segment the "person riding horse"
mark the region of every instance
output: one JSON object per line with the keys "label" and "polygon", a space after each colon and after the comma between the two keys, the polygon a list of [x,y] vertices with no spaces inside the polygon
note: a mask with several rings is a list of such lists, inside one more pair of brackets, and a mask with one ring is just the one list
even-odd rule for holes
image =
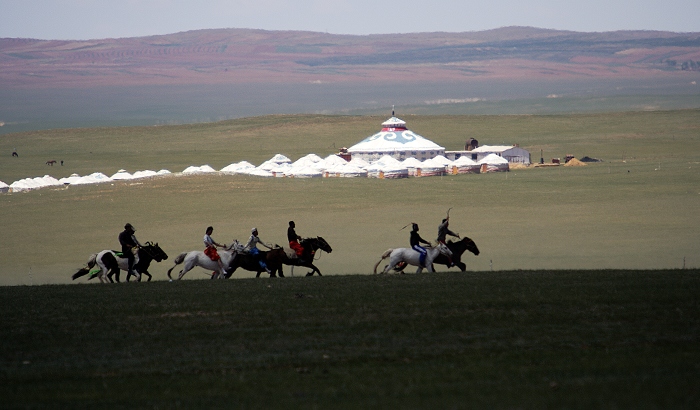
{"label": "person riding horse", "polygon": [[419,229],[418,225],[414,222],[412,225],[412,230],[410,234],[410,242],[411,248],[415,250],[420,253],[420,265],[425,268],[425,260],[427,253],[426,249],[419,244],[423,243],[427,245],[431,245],[429,241],[424,240],[418,233]]}
{"label": "person riding horse", "polygon": [[264,246],[271,250],[272,250],[272,247],[266,244],[259,238],[257,228],[252,228],[250,237],[243,251],[247,251],[257,259],[260,266],[269,274],[272,273],[261,256],[258,249],[256,245],[259,243]]}
{"label": "person riding horse", "polygon": [[[445,219],[444,218],[438,228],[438,232],[437,243],[441,243],[446,245],[446,236],[449,235],[458,238],[460,238],[459,234],[455,233],[448,229],[449,223],[449,214]],[[448,267],[454,266],[451,257],[448,257],[449,261]]]}
{"label": "person riding horse", "polygon": [[302,238],[296,234],[295,229],[295,222],[290,220],[287,235],[290,248],[295,251],[300,263],[303,263],[303,258],[302,258],[304,250],[303,246],[299,242]]}
{"label": "person riding horse", "polygon": [[138,277],[138,275],[133,271],[133,267],[135,262],[135,253],[141,245],[138,241],[135,236],[135,229],[130,223],[126,223],[124,227],[124,231],[119,234],[118,238],[120,243],[123,256],[127,258],[128,262],[128,275],[133,275]]}
{"label": "person riding horse", "polygon": [[226,248],[226,244],[222,245],[215,242],[211,235],[213,232],[213,227],[209,226],[206,230],[204,235],[203,240],[205,247],[204,254],[209,257],[213,261],[217,261],[218,264],[222,272],[224,272],[224,268],[220,257],[217,251],[216,247]]}

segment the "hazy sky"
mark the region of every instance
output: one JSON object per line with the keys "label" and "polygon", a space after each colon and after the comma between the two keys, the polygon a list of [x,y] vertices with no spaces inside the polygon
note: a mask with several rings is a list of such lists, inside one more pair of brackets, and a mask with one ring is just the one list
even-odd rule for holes
{"label": "hazy sky", "polygon": [[245,0],[0,0],[0,37],[15,37],[49,39],[92,39],[143,36],[209,28],[251,28],[271,30],[302,30],[346,34],[374,34],[442,31],[453,32],[476,31],[514,25],[578,31],[655,30],[686,32],[700,32],[700,0],[434,0]]}

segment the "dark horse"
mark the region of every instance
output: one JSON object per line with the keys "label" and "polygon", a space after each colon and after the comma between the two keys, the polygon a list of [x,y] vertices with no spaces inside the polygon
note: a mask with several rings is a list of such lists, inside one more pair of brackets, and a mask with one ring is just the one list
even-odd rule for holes
{"label": "dark horse", "polygon": [[[461,256],[467,249],[476,256],[478,256],[480,252],[477,246],[473,240],[467,237],[465,237],[456,242],[448,240],[446,244],[453,254],[452,259],[454,265],[460,268],[462,272],[466,272],[466,265],[461,260]],[[447,266],[449,265],[449,259],[444,255],[440,254],[434,259],[433,264],[441,264]],[[406,264],[401,264],[394,269],[397,271],[402,271],[406,266]]]}
{"label": "dark horse", "polygon": [[259,260],[263,260],[271,272],[269,277],[275,277],[277,274],[280,277],[284,277],[281,263],[270,258],[270,254],[276,249],[283,249],[281,248],[274,248],[273,251],[259,251],[257,257],[248,253],[236,252],[226,269],[225,278],[230,278],[235,271],[240,268],[257,273],[255,277],[259,277],[264,270],[259,264]]}
{"label": "dark horse", "polygon": [[[116,281],[120,283],[120,269],[128,271],[127,266],[128,262],[126,258],[116,257],[117,251],[113,251],[105,250],[91,256],[86,267],[82,268],[72,275],[73,280],[85,275],[89,274],[91,269],[97,264],[100,268],[100,270],[91,275],[89,279],[99,276],[99,272],[105,270],[109,272],[106,276],[110,282],[114,282],[112,276],[116,274]],[[139,261],[134,265],[133,269],[139,273],[148,276],[148,281],[151,281],[152,277],[148,270],[150,264],[154,259],[157,263],[168,259],[168,255],[161,249],[157,243],[146,242],[145,245],[139,248],[138,253]],[[131,275],[127,274],[127,283]],[[141,280],[139,275],[139,281]]]}
{"label": "dark horse", "polygon": [[305,275],[310,276],[317,272],[319,276],[322,276],[321,272],[313,263],[317,251],[321,250],[329,253],[333,252],[331,246],[321,237],[314,238],[303,238],[300,243],[304,249],[301,258],[290,258],[287,254],[285,250],[281,248],[272,250],[268,252],[268,261],[272,261],[275,263],[283,264],[293,266],[303,266],[313,269]]}

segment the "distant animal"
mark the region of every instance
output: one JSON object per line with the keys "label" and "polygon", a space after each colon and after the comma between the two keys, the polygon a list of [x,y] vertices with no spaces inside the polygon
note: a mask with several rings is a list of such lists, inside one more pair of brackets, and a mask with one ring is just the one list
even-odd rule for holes
{"label": "distant animal", "polygon": [[48,165],[52,166],[58,162],[55,160],[50,160],[46,162],[46,165]]}
{"label": "distant animal", "polygon": [[[86,267],[79,269],[76,273],[71,276],[73,280],[91,273],[91,269],[97,265],[99,269],[89,279],[97,276],[102,283],[113,282],[112,276],[116,275],[115,279],[119,283],[120,275],[120,270],[128,271],[128,258],[118,256],[118,252],[113,250],[103,250],[101,252],[91,255],[87,263]],[[153,278],[148,271],[150,264],[154,259],[157,263],[168,259],[168,255],[160,247],[158,243],[146,242],[144,246],[140,247],[133,268],[136,273],[137,280],[141,282],[141,275],[146,275],[149,281]],[[127,282],[129,281],[131,274],[127,274]]]}
{"label": "distant animal", "polygon": [[279,263],[291,266],[303,266],[313,269],[305,275],[310,276],[317,272],[319,276],[322,276],[321,272],[313,263],[317,251],[321,250],[328,253],[332,253],[332,248],[325,239],[319,236],[314,238],[303,238],[300,242],[304,250],[300,258],[296,258],[290,257],[288,253],[282,248],[274,249],[268,252],[267,261],[273,261],[273,263]]}
{"label": "distant animal", "polygon": [[[401,262],[405,262],[414,266],[418,266],[416,273],[421,273],[423,268],[420,264],[420,253],[410,248],[398,248],[394,249],[389,249],[383,253],[380,260],[374,265],[374,272],[376,275],[378,265],[389,256],[390,262],[385,267],[381,273],[387,273]],[[427,248],[427,254],[425,258],[425,267],[429,272],[433,272],[432,264],[436,257],[441,254],[449,256],[453,255],[447,246],[439,242],[436,247]]]}
{"label": "distant animal", "polygon": [[19,156],[17,152],[15,151],[12,152],[12,157],[17,157]]}
{"label": "distant animal", "polygon": [[178,265],[184,263],[184,268],[180,271],[177,279],[180,280],[189,271],[198,266],[213,272],[211,279],[222,279],[226,277],[226,269],[242,248],[238,241],[234,241],[232,245],[225,249],[218,251],[224,270],[222,270],[218,261],[214,261],[202,251],[197,251],[183,252],[174,259],[175,265],[167,271],[168,278],[172,280],[171,271]]}
{"label": "distant animal", "polygon": [[[447,242],[447,246],[453,254],[451,258],[455,266],[457,266],[462,272],[466,272],[466,265],[461,261],[461,257],[464,252],[468,250],[476,256],[477,256],[481,253],[473,240],[467,237],[465,237],[456,242],[449,240]],[[433,262],[433,264],[439,264],[447,266],[449,265],[449,259],[440,253]],[[408,263],[401,263],[394,269],[397,271],[401,271],[407,267]]]}

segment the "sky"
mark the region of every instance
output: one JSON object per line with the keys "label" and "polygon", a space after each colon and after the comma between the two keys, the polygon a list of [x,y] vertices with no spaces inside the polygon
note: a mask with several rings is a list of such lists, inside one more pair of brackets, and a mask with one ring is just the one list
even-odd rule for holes
{"label": "sky", "polygon": [[294,0],[7,0],[0,0],[0,38],[31,38],[51,40],[79,40],[146,36],[214,28],[248,28],[270,30],[297,30],[359,35],[397,33],[478,31],[508,26],[528,26],[542,28],[589,32],[624,30],[656,30],[682,32],[700,32],[700,0],[481,0]]}

